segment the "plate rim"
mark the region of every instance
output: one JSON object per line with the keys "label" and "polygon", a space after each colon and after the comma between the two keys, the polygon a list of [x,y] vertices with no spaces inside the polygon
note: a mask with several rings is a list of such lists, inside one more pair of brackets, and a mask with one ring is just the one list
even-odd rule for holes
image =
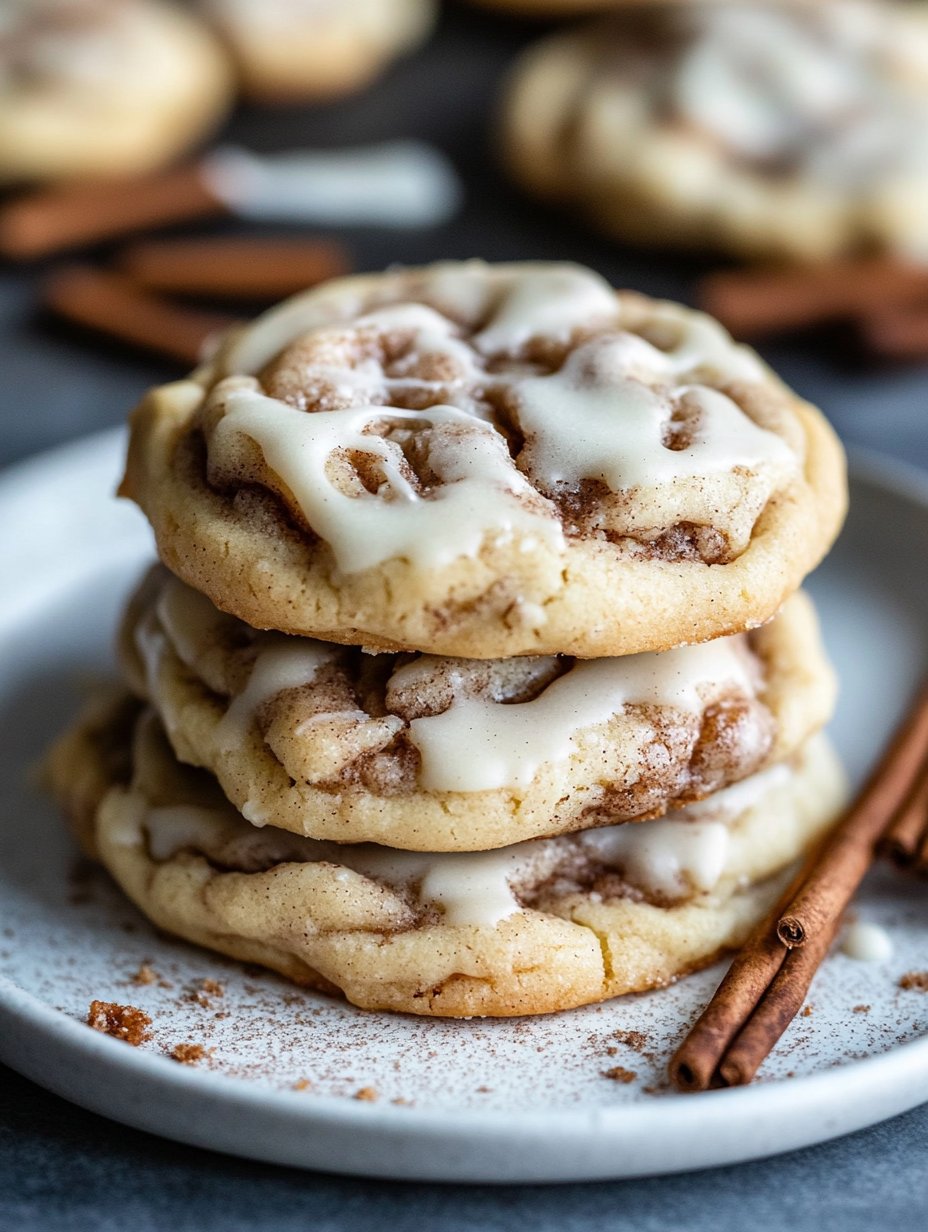
{"label": "plate rim", "polygon": [[[0,975],[0,1015],[15,1015],[20,1026],[32,1029],[51,1011],[51,1032],[60,1042],[73,1043],[88,1055],[119,1059],[118,1068],[148,1071],[178,1088],[206,1086],[233,1090],[243,1103],[281,1102],[281,1107],[315,1112],[318,1108],[336,1120],[352,1125],[378,1114],[405,1124],[418,1120],[424,1130],[447,1126],[448,1109],[428,1109],[413,1105],[396,1106],[356,1100],[337,1095],[307,1094],[289,1089],[269,1087],[249,1079],[174,1063],[165,1055],[135,1048],[111,1037],[49,1005],[7,977]],[[653,1120],[668,1107],[718,1106],[720,1101],[746,1103],[774,1091],[814,1090],[815,1094],[839,1083],[849,1067],[874,1073],[873,1082],[885,1081],[899,1064],[911,1079],[910,1060],[924,1061],[928,1080],[928,1033],[919,1038],[895,1045],[884,1052],[857,1059],[814,1074],[694,1093],[674,1093],[644,1100],[583,1109],[562,1109],[554,1114],[536,1110],[507,1112],[497,1109],[462,1108],[453,1114],[455,1121],[475,1130],[505,1122],[533,1130],[544,1117],[557,1114],[558,1123],[574,1131],[592,1121],[599,1123],[644,1112]]]}

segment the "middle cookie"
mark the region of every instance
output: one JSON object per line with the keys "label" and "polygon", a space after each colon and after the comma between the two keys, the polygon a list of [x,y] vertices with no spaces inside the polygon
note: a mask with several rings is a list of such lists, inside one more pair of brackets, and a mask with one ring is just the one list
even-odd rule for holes
{"label": "middle cookie", "polygon": [[667,652],[588,661],[550,656],[480,661],[411,654],[365,654],[355,648],[251,629],[160,568],[153,568],[130,603],[120,633],[122,663],[132,688],[155,705],[179,759],[212,770],[227,796],[249,821],[337,842],[374,842],[416,851],[485,850],[529,839],[662,815],[672,805],[695,801],[789,756],[831,716],[835,690],[833,674],[823,653],[813,606],[802,593],[792,597],[773,621],[758,630]]}

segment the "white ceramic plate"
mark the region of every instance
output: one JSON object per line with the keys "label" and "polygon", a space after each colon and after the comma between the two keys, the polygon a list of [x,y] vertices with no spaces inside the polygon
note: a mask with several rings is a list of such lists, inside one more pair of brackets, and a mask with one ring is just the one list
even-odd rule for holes
{"label": "white ceramic plate", "polygon": [[[796,1020],[752,1087],[687,1097],[669,1092],[665,1079],[666,1059],[719,980],[720,966],[660,992],[536,1020],[444,1022],[367,1013],[158,935],[120,896],[102,873],[82,865],[51,806],[27,775],[49,739],[66,721],[92,677],[109,669],[111,633],[119,603],[152,551],[148,532],[136,510],[111,499],[121,455],[121,436],[107,435],[69,446],[11,471],[0,483],[0,639],[0,713],[3,718],[0,853],[0,1058],[46,1087],[94,1111],[181,1141],[280,1163],[389,1177],[456,1180],[545,1181],[624,1177],[730,1163],[810,1144],[874,1123],[928,1099],[928,994],[899,989],[901,974],[928,967],[928,913],[923,885],[884,871],[872,876],[856,907],[860,917],[889,927],[896,947],[890,961],[868,965],[835,953],[813,984],[808,1013]],[[812,585],[844,687],[835,736],[853,777],[859,780],[899,713],[924,663],[928,624],[928,480],[868,464],[857,471],[850,527]],[[153,1017],[153,1038],[139,1049],[98,1034],[82,1023],[93,997],[138,1006]],[[167,1056],[178,1043],[202,1044],[206,1055],[198,1065],[181,1065]],[[133,975],[146,961],[158,976],[154,983],[133,984]],[[203,979],[219,980],[224,993],[196,997]],[[636,1075],[628,1084],[603,1076],[616,1065]],[[366,1087],[377,1099],[354,1098]]]}

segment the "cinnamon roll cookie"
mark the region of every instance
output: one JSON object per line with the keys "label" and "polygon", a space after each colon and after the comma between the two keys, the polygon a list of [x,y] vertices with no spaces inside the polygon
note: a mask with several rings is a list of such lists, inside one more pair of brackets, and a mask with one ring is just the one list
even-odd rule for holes
{"label": "cinnamon roll cookie", "polygon": [[755,632],[657,654],[585,662],[551,656],[482,661],[396,654],[365,655],[355,648],[252,630],[158,567],[129,604],[120,637],[125,678],[159,712],[178,758],[212,771],[229,799],[248,821],[341,843],[371,841],[405,849],[443,851],[485,850],[540,836],[657,816],[676,805],[697,800],[792,755],[831,716],[835,683],[820,644],[814,610],[803,594],[794,595],[774,621]]}
{"label": "cinnamon roll cookie", "polygon": [[284,102],[333,98],[364,87],[396,57],[418,44],[430,31],[436,15],[435,0],[228,0],[197,0],[202,13],[224,39],[237,64],[244,92],[259,102]]}
{"label": "cinnamon roll cookie", "polygon": [[503,110],[504,149],[512,171],[527,187],[547,197],[582,206],[618,237],[636,242],[720,248],[742,256],[818,260],[856,249],[871,248],[926,255],[928,248],[928,14],[915,5],[871,0],[832,0],[828,3],[696,3],[680,2],[628,8],[586,28],[558,34],[529,49],[512,75]]}
{"label": "cinnamon roll cookie", "polygon": [[[447,1016],[528,1014],[559,1010],[665,984],[740,942],[780,889],[779,873],[829,826],[842,797],[841,774],[823,737],[816,737],[794,759],[661,820],[524,843],[484,854],[411,854],[369,845],[339,846],[244,822],[207,774],[178,764],[149,712],[136,726],[128,780],[113,773],[95,812],[95,840],[100,859],[135,903],[160,928],[211,949],[270,967],[306,985],[341,991],[352,1003],[368,1008]],[[94,748],[110,768],[120,765],[129,735],[120,720],[108,730],[97,722],[91,737],[78,726],[58,748],[53,765],[57,791],[68,808],[73,784],[70,768]]]}
{"label": "cinnamon roll cookie", "polygon": [[154,390],[134,413],[123,493],[138,501],[154,526],[160,556],[172,571],[247,624],[385,651],[413,649],[476,659],[563,653],[593,658],[659,650],[741,631],[767,620],[822,556],[841,525],[846,497],[842,450],[826,421],[706,315],[611,288],[593,272],[573,265],[469,262],[340,279],[296,297],[226,338],[212,358],[188,379]]}
{"label": "cinnamon roll cookie", "polygon": [[37,180],[69,177],[114,176],[142,173],[162,165],[207,135],[216,126],[231,103],[232,81],[227,58],[208,30],[177,6],[154,0],[5,0],[0,7],[0,180]]}

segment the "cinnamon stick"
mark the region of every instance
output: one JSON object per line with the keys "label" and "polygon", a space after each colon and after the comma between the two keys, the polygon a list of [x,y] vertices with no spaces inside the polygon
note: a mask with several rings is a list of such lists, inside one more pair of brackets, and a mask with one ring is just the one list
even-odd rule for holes
{"label": "cinnamon stick", "polygon": [[[702,281],[698,293],[699,306],[717,318],[737,337],[754,338],[840,319],[863,318],[869,323],[884,306],[923,303],[928,307],[928,266],[886,257],[848,259],[812,265],[780,268],[739,269],[711,274]],[[883,326],[887,336],[881,346],[889,344],[890,326]],[[919,318],[928,321],[928,316],[919,313]],[[896,346],[902,345],[902,338],[896,338]]]}
{"label": "cinnamon stick", "polygon": [[235,318],[176,305],[140,290],[124,277],[83,266],[71,266],[58,271],[45,285],[44,302],[53,312],[81,326],[99,331],[111,337],[159,353],[188,367],[200,362],[204,346],[210,338],[234,323]]}
{"label": "cinnamon stick", "polygon": [[278,299],[346,273],[351,265],[343,247],[333,240],[316,238],[304,239],[237,237],[221,236],[191,239],[160,239],[138,242],[123,250],[119,257],[120,268],[135,281],[149,289],[162,292],[242,299]]}
{"label": "cinnamon stick", "polygon": [[860,317],[858,327],[862,342],[870,352],[886,359],[909,361],[920,361],[928,359],[928,304],[908,305],[896,303],[884,306]]}
{"label": "cinnamon stick", "polygon": [[16,198],[0,209],[0,255],[17,260],[36,258],[77,246],[86,245],[135,230],[160,226],[179,221],[224,214],[227,209],[208,187],[197,164],[189,164],[178,168],[132,179],[77,184],[41,190]]}
{"label": "cinnamon stick", "polygon": [[728,972],[710,1002],[670,1062],[670,1080],[682,1091],[703,1091],[713,1084],[719,1061],[781,968],[787,953],[770,926],[770,919],[766,918],[756,928],[734,959]]}
{"label": "cinnamon stick", "polygon": [[[814,976],[830,948],[841,922],[841,913],[837,913],[805,946],[787,951],[780,943],[780,949],[784,957],[778,971],[719,1064],[718,1071],[721,1082],[728,1086],[748,1084],[801,1008]],[[770,938],[771,945],[776,941],[775,936]]]}
{"label": "cinnamon stick", "polygon": [[[831,834],[808,858],[781,901],[756,927],[736,957],[716,993],[671,1060],[669,1073],[674,1084],[683,1091],[705,1090],[709,1085],[735,1085],[749,1082],[802,1005],[815,973],[831,946],[848,903],[872,861],[879,839],[902,807],[919,796],[922,778],[928,775],[928,688],[925,684],[860,795]],[[924,835],[917,859],[928,858],[928,839]]]}
{"label": "cinnamon stick", "polygon": [[928,685],[921,689],[911,710],[855,802],[823,845],[814,864],[798,892],[778,921],[777,932],[782,943],[790,947],[802,946],[808,939],[824,929],[844,910],[872,862],[877,844],[893,817],[905,801],[928,754]]}
{"label": "cinnamon stick", "polygon": [[917,866],[923,858],[921,853],[928,843],[928,764],[927,762],[912,790],[894,817],[880,844],[880,850],[902,868]]}

